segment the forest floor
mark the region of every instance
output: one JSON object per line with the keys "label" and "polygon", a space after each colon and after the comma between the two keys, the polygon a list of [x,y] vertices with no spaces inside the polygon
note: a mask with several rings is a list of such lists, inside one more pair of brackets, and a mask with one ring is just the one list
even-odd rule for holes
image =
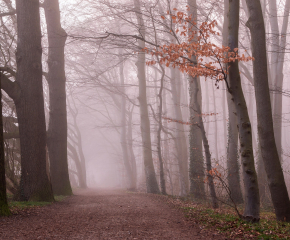
{"label": "forest floor", "polygon": [[63,200],[46,206],[26,208],[13,214],[12,216],[0,218],[0,240],[25,239],[83,239],[87,240],[92,239],[208,239],[228,239],[213,229],[204,229],[199,225],[186,219],[183,212],[168,201],[166,197],[151,194],[131,193],[119,190],[79,190],[75,191],[74,195]]}

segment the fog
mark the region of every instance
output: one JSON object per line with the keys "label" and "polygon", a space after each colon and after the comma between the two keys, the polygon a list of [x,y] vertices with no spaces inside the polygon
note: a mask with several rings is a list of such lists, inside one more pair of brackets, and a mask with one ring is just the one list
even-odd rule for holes
{"label": "fog", "polygon": [[[87,181],[89,187],[117,187],[126,188],[126,174],[124,166],[120,136],[121,132],[121,109],[116,104],[121,102],[123,91],[125,91],[126,109],[132,109],[133,148],[137,164],[137,186],[144,190],[145,183],[142,150],[142,142],[140,132],[140,115],[138,105],[138,81],[136,64],[137,40],[130,36],[138,33],[135,26],[136,18],[128,1],[117,2],[109,1],[94,2],[86,1],[60,1],[62,8],[62,23],[69,36],[66,47],[66,69],[68,85],[72,90],[79,111],[78,122],[82,137],[82,145],[86,161]],[[228,112],[226,96],[226,88],[223,82],[216,83],[214,79],[205,79],[201,77],[203,119],[209,143],[213,164],[218,164],[225,175],[226,170],[228,127]],[[254,87],[247,77],[247,73],[242,70],[242,84],[248,107],[253,128],[253,143],[256,158],[258,154],[257,141],[257,120],[255,105]],[[157,66],[148,66],[146,70],[147,94],[147,102],[157,111],[158,103],[157,94],[159,89],[161,73]],[[200,3],[198,12],[200,21],[207,18],[218,21],[218,31],[223,22],[223,1],[211,1]],[[284,93],[283,98],[283,120],[282,135],[283,163],[286,179],[288,179],[289,154],[287,152],[289,142],[287,134],[289,126],[288,121],[289,97]],[[171,147],[163,149],[163,154],[169,156],[170,179],[166,179],[168,186],[170,181],[176,185],[170,192],[179,195],[180,191],[178,185],[178,156],[172,140],[167,140]],[[162,32],[160,16],[168,7],[168,3],[163,2],[156,6],[154,1],[149,1],[143,4],[145,24],[148,24],[148,29],[153,29],[149,12],[150,7],[155,6],[154,17],[161,39],[167,38]],[[189,122],[189,110],[188,103],[189,99],[187,75],[177,72],[181,97],[179,105],[182,111],[182,122]],[[176,120],[174,112],[174,105],[171,94],[170,77],[170,69],[166,69],[165,86],[165,92],[167,101],[163,115]],[[157,178],[159,178],[156,138],[157,125],[152,110],[148,106],[151,126],[151,135],[153,158]],[[241,39],[241,47],[250,51],[250,43],[247,37],[248,29],[242,24],[240,31]],[[124,60],[123,68],[125,79],[125,85],[120,85],[120,64]],[[177,6],[175,2],[170,2],[172,9],[176,6],[181,10],[185,8],[186,2],[179,1]],[[167,124],[171,134],[176,135],[178,130],[173,122]],[[285,54],[284,74],[286,77],[289,70],[287,62],[288,54]],[[241,22],[246,21],[244,9],[242,4],[241,15]],[[184,132],[188,144],[189,127],[185,125]],[[281,2],[278,9],[279,14],[283,14],[283,3]],[[289,82],[285,81],[283,88],[287,94]],[[213,40],[216,44],[221,44],[222,38]],[[251,62],[246,64],[251,74]],[[268,46],[271,47],[271,37],[268,37]],[[108,32],[117,35],[112,37],[107,36]],[[154,36],[149,36],[150,42]],[[72,169],[74,163],[70,162]],[[289,189],[289,181],[287,183]]]}
{"label": "fog", "polygon": [[[73,189],[84,188],[117,188],[137,191],[158,192],[164,178],[167,194],[184,196],[192,191],[190,185],[196,182],[208,197],[210,191],[207,180],[211,168],[217,169],[225,183],[229,184],[229,149],[231,138],[234,133],[230,131],[229,114],[238,115],[236,111],[229,110],[233,98],[229,93],[226,83],[227,79],[220,80],[215,76],[209,77],[199,76],[200,84],[192,88],[192,75],[171,66],[175,63],[158,62],[164,57],[155,53],[165,45],[187,43],[188,31],[184,24],[184,36],[176,30],[183,27],[182,23],[173,21],[171,16],[180,11],[186,14],[188,1],[177,0],[141,1],[141,6],[128,0],[119,1],[107,0],[98,1],[86,0],[60,0],[61,25],[67,35],[65,46],[65,68],[68,135],[68,158],[69,178]],[[286,0],[277,2],[276,16],[269,14],[273,10],[266,0],[262,4],[266,29],[266,35],[269,81],[276,144],[286,184],[289,192],[290,188],[289,165],[290,100],[289,95],[290,84],[288,77],[290,73],[288,43],[283,44],[283,37],[289,37],[283,32],[284,9],[289,16],[285,7]],[[259,165],[261,153],[257,128],[257,114],[253,70],[253,61],[240,60],[241,82],[251,124],[252,148],[260,185],[267,186],[263,167]],[[220,47],[227,41],[223,35],[227,30],[222,28],[225,23],[224,0],[197,1],[196,27],[205,22],[217,21],[214,29],[221,34],[211,34],[207,40]],[[4,50],[1,64],[15,70],[17,63],[14,55],[17,43],[11,36],[16,34],[15,19],[6,17],[3,31],[9,37],[0,40]],[[249,14],[246,8],[246,1],[241,1],[239,37],[239,51],[252,57],[250,30],[245,26]],[[49,73],[49,38],[48,25],[45,19],[45,11],[41,7],[42,50],[43,73]],[[43,77],[46,125],[48,132],[51,113],[49,85],[47,79]],[[9,95],[4,93],[3,116],[16,117],[15,109],[9,105]],[[234,173],[238,178],[238,185],[243,185],[241,154],[236,154],[238,166]],[[20,176],[20,162],[14,158],[9,159],[17,164],[11,170],[19,183]],[[16,138],[8,138],[6,143],[7,151],[13,146],[18,144]],[[223,197],[227,194],[225,186],[217,187],[218,196]],[[208,141],[211,164],[206,163],[207,155],[205,140]],[[274,81],[278,75],[282,63],[281,86]],[[271,197],[268,188],[263,190],[269,203]],[[236,138],[236,152],[240,152],[242,145]],[[196,101],[192,101],[194,94],[192,89],[199,91]],[[9,126],[4,123],[4,132],[9,133]],[[278,24],[277,34],[273,26],[273,21]],[[212,57],[204,56],[206,62],[212,61]],[[1,6],[4,10],[8,8],[2,1]],[[200,114],[196,109],[199,103],[201,108]],[[237,137],[238,132],[236,123],[234,131]],[[276,94],[283,97],[276,99]],[[199,122],[202,118],[203,128]],[[148,49],[148,53],[144,51],[144,47]],[[245,195],[244,186],[241,191]],[[154,60],[154,64],[149,63]]]}

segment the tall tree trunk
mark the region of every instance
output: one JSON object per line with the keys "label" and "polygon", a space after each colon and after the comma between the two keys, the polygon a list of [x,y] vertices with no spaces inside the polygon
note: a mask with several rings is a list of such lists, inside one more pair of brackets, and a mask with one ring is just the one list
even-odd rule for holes
{"label": "tall tree trunk", "polygon": [[49,154],[51,182],[54,194],[59,195],[71,195],[72,191],[69,179],[67,153],[67,121],[66,98],[66,81],[65,70],[64,49],[67,36],[65,30],[61,27],[60,18],[59,0],[45,0],[43,5],[44,7],[47,27],[48,41],[49,48],[48,49],[48,68],[47,79],[49,87],[49,108],[50,106],[49,116],[48,135],[47,142]]}
{"label": "tall tree trunk", "polygon": [[87,188],[86,177],[86,173],[87,172],[83,171],[83,166],[81,160],[77,151],[75,147],[68,141],[67,145],[68,147],[68,154],[72,159],[75,163],[76,171],[77,171],[77,175],[79,182],[79,187],[83,189]]}
{"label": "tall tree trunk", "polygon": [[158,120],[157,139],[157,147],[159,163],[160,175],[160,183],[161,193],[165,195],[166,193],[165,175],[164,172],[164,166],[162,154],[161,141],[161,133],[163,126],[162,127],[162,122],[163,102],[163,95],[162,95],[164,84],[165,69],[164,68],[160,63],[158,59],[158,61],[159,65],[162,71],[162,75],[160,81],[160,87],[158,95],[159,100],[158,113]]}
{"label": "tall tree trunk", "polygon": [[[274,36],[274,38],[280,38],[279,44],[278,57],[278,61],[276,64],[276,74],[274,77],[274,91],[277,91],[273,95],[273,118],[274,128],[275,140],[277,147],[279,158],[282,164],[283,157],[282,140],[282,106],[283,104],[282,99],[283,83],[284,77],[283,72],[285,55],[287,35],[287,31],[288,25],[290,5],[290,0],[286,0],[283,18],[283,22],[281,31],[281,35]],[[277,16],[277,11],[276,14]]]}
{"label": "tall tree trunk", "polygon": [[3,133],[3,129],[2,110],[2,97],[1,84],[1,80],[2,72],[0,72],[0,111],[1,115],[0,120],[0,216],[6,216],[10,215],[10,212],[7,201],[6,188],[5,166],[4,144]]}
{"label": "tall tree trunk", "polygon": [[204,126],[200,104],[199,105],[198,93],[200,90],[200,81],[198,77],[193,77],[190,82],[189,87],[190,95],[192,95],[192,101],[196,102],[195,103],[194,106],[194,110],[196,113],[195,120],[192,124],[196,125],[200,130],[200,131],[202,138],[205,154],[206,160],[206,164],[207,176],[210,193],[213,208],[217,208],[218,206],[218,202],[215,190],[214,181],[213,177],[211,173],[212,168],[211,155],[209,145]]}
{"label": "tall tree trunk", "polygon": [[[153,163],[151,141],[150,122],[148,112],[146,88],[146,84],[145,63],[146,65],[145,53],[141,51],[145,46],[145,42],[138,39],[138,43],[140,50],[138,54],[138,58],[136,63],[137,69],[137,74],[139,82],[139,92],[140,114],[140,122],[142,142],[143,154],[145,171],[146,179],[147,193],[159,193],[159,190]],[[144,21],[142,16],[140,4],[140,0],[134,0],[135,10],[136,15],[138,23],[139,33],[143,39],[145,37],[145,28]]]}
{"label": "tall tree trunk", "polygon": [[[256,172],[255,167],[252,144],[252,131],[246,103],[243,93],[241,84],[241,80],[240,76],[239,71],[238,61],[229,63],[229,78],[230,92],[236,109],[237,115],[240,143],[241,155],[245,193],[245,203],[244,216],[246,220],[253,221],[259,221],[260,204],[259,199],[259,191]],[[232,52],[234,52],[234,48],[238,48],[239,16],[239,11],[240,5],[239,1],[229,0],[229,12],[228,16],[229,26],[229,40],[228,44]]]}
{"label": "tall tree trunk", "polygon": [[215,148],[215,153],[216,159],[214,160],[219,161],[219,154],[218,150],[219,152],[218,144],[219,140],[218,142],[218,132],[217,117],[216,100],[216,96],[214,86],[212,83],[213,98],[214,112],[214,122],[215,128],[214,126],[215,130],[214,128],[215,132],[214,132]]}
{"label": "tall tree trunk", "polygon": [[80,173],[82,178],[81,185],[82,188],[87,188],[87,181],[86,166],[86,162],[85,157],[83,152],[82,141],[82,137],[81,132],[79,128],[77,123],[77,119],[78,111],[75,105],[75,102],[73,101],[76,111],[75,111],[72,109],[70,104],[68,104],[68,107],[72,115],[73,119],[73,125],[75,130],[74,135],[75,138],[77,138],[73,141],[77,144],[76,145],[78,152],[78,157],[81,169]]}
{"label": "tall tree trunk", "polygon": [[[234,202],[238,204],[243,203],[243,198],[241,189],[239,169],[238,157],[238,125],[236,112],[234,103],[231,99],[231,94],[227,92],[228,114],[229,114],[228,129],[228,136],[227,159],[227,178],[230,192],[231,196],[230,197]],[[227,16],[229,9],[229,0],[224,0],[224,14],[223,37],[223,46],[227,46],[228,44],[229,20]]]}
{"label": "tall tree trunk", "polygon": [[[184,196],[188,194],[189,183],[188,176],[188,158],[185,133],[183,124],[176,122],[176,138],[175,142],[176,142],[177,153],[178,165],[179,169],[180,189],[180,196]],[[177,120],[182,121],[182,114],[180,104],[180,79],[177,75],[176,73],[180,74],[179,73],[177,69],[171,68],[171,78],[170,76],[171,89],[173,105],[175,117]]]}
{"label": "tall tree trunk", "polygon": [[17,70],[16,81],[21,90],[21,95],[19,99],[14,99],[16,105],[19,127],[21,150],[21,171],[20,194],[20,199],[25,201],[29,200],[38,201],[54,201],[51,184],[46,173],[46,130],[44,108],[43,90],[42,83],[42,64],[41,60],[42,54],[40,21],[39,4],[39,0],[32,0],[28,2],[25,0],[16,0],[17,18],[17,27],[18,35],[16,59],[17,61]]}
{"label": "tall tree trunk", "polygon": [[253,63],[254,83],[256,98],[259,142],[261,146],[261,151],[267,176],[269,187],[277,219],[283,221],[290,221],[290,202],[279,158],[278,152],[276,147],[273,126],[270,96],[269,91],[267,67],[266,42],[265,39],[265,29],[263,16],[260,1],[258,0],[246,0],[250,16],[250,17],[246,25],[250,28],[251,36],[252,52],[255,59]]}
{"label": "tall tree trunk", "polygon": [[[166,132],[164,132],[164,137],[163,144],[164,154],[163,161],[164,159],[164,164],[168,178],[171,190],[171,194],[172,196],[174,192],[173,185],[173,181],[172,177],[171,164],[170,165],[171,159],[170,155],[169,140],[168,133]],[[167,92],[165,91],[163,91],[163,97],[162,95],[163,102],[163,104],[164,114],[166,118],[168,108],[167,105]],[[164,125],[163,125],[165,129],[168,129],[168,125],[167,121],[164,121]]]}
{"label": "tall tree trunk", "polygon": [[132,191],[136,190],[134,185],[133,172],[132,168],[131,168],[128,150],[127,137],[127,131],[126,110],[126,102],[125,93],[126,95],[125,87],[124,70],[124,66],[123,59],[120,57],[121,62],[119,66],[119,70],[120,78],[121,82],[120,82],[122,94],[121,99],[121,131],[120,138],[122,150],[123,158],[124,165],[126,173],[126,181],[127,189]]}
{"label": "tall tree trunk", "polygon": [[133,181],[133,183],[132,188],[136,190],[137,186],[137,171],[136,160],[133,148],[133,141],[132,124],[132,112],[129,112],[128,122],[128,126],[127,141],[129,152],[129,158],[132,171]]}
{"label": "tall tree trunk", "polygon": [[[202,96],[201,91],[200,82],[199,78],[195,78],[191,76],[188,76],[189,94],[189,110],[190,116],[189,145],[189,166],[190,188],[190,193],[196,198],[200,199],[204,199],[206,195],[205,193],[204,180],[204,161],[202,149],[202,135],[200,127],[196,124],[197,118],[199,118],[196,105],[198,104],[201,109],[202,103]],[[196,0],[188,0],[189,11],[188,13],[197,22],[197,5]],[[195,56],[193,56],[193,60],[196,60]],[[197,94],[196,96],[193,94]],[[194,88],[197,87],[197,89]]]}

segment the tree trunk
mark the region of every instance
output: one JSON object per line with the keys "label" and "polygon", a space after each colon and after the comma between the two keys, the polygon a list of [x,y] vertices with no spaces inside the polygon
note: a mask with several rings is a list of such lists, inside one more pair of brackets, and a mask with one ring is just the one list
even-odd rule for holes
{"label": "tree trunk", "polygon": [[[189,171],[188,168],[188,158],[185,133],[183,124],[181,123],[176,122],[176,138],[175,142],[176,142],[177,153],[178,165],[179,169],[180,189],[180,196],[184,196],[188,194],[189,183],[188,176]],[[180,106],[180,78],[176,76],[176,74],[178,70],[173,68],[171,68],[171,75],[170,79],[172,98],[174,111],[175,115],[175,119],[182,121],[182,114]]]}
{"label": "tree trunk", "polygon": [[[202,103],[202,97],[199,78],[195,78],[189,75],[189,105],[190,119],[189,142],[189,166],[190,188],[190,192],[195,198],[202,199],[206,198],[204,183],[204,162],[202,148],[202,135],[200,127],[196,123],[196,119],[199,118],[196,105],[197,103],[201,109]],[[196,0],[188,0],[189,10],[189,15],[192,15],[193,19],[197,20],[197,7]],[[195,55],[193,59],[195,62]],[[194,101],[197,99],[197,102]],[[197,87],[197,89],[194,88]]]}
{"label": "tree trunk", "polygon": [[75,163],[76,171],[77,171],[76,173],[78,177],[79,183],[79,187],[83,189],[87,188],[86,179],[86,175],[83,174],[83,167],[78,153],[75,147],[68,141],[67,145],[68,147],[68,154],[72,159]]}
{"label": "tree trunk", "polygon": [[208,140],[206,134],[202,117],[201,107],[200,107],[198,99],[198,93],[200,90],[200,81],[198,77],[192,77],[189,85],[190,87],[190,95],[193,95],[192,99],[195,103],[194,106],[194,110],[196,113],[195,122],[191,124],[193,124],[197,126],[200,130],[200,131],[202,138],[205,153],[206,161],[207,179],[209,187],[211,199],[212,199],[212,204],[213,208],[217,208],[218,206],[218,202],[215,190],[213,175],[211,174],[212,166],[211,159],[211,155]]}
{"label": "tree trunk", "polygon": [[[229,78],[230,92],[236,109],[239,133],[240,143],[241,157],[243,172],[243,176],[245,192],[245,200],[244,219],[255,222],[259,220],[260,205],[259,198],[259,192],[254,160],[252,144],[252,130],[247,107],[243,93],[241,84],[241,80],[240,76],[239,71],[238,61],[229,63]],[[239,1],[229,0],[229,12],[228,16],[229,22],[229,40],[228,44],[232,52],[234,52],[234,48],[238,48],[239,16]]]}
{"label": "tree trunk", "polygon": [[159,100],[158,113],[158,120],[157,139],[157,147],[159,163],[160,175],[160,183],[161,193],[165,195],[166,193],[166,186],[165,181],[164,166],[163,161],[161,144],[161,140],[162,122],[163,102],[163,95],[162,95],[164,83],[165,70],[163,66],[161,65],[159,61],[159,65],[162,71],[162,75],[160,81],[160,87],[158,95]]}
{"label": "tree trunk", "polygon": [[[73,122],[74,123],[70,125],[74,127],[72,129],[69,124],[69,131],[68,138],[75,144],[73,147],[76,151],[75,157],[78,161],[79,165],[78,166],[78,175],[80,179],[81,177],[80,183],[80,187],[83,188],[87,188],[86,166],[86,162],[85,157],[83,152],[82,141],[82,137],[81,132],[78,126],[77,119],[78,113],[78,109],[75,102],[73,97],[71,98],[73,105],[74,109],[72,108],[71,103],[69,100],[67,106],[69,110],[72,117]],[[69,145],[71,143],[67,142],[68,147],[71,151],[72,150]]]}
{"label": "tree trunk", "polygon": [[[140,50],[138,54],[138,58],[136,63],[137,69],[137,74],[139,82],[139,92],[140,114],[140,122],[142,142],[143,154],[145,171],[147,191],[149,193],[159,193],[159,190],[153,163],[151,141],[150,122],[148,112],[146,88],[146,84],[145,63],[146,65],[145,53],[141,51],[145,46],[145,42],[138,39],[138,43]],[[145,37],[145,27],[141,11],[140,2],[139,0],[134,0],[135,10],[136,15],[138,23],[139,33],[143,39]]]}
{"label": "tree trunk", "polygon": [[133,141],[132,124],[132,112],[129,112],[128,123],[127,140],[128,147],[129,151],[129,158],[132,171],[133,181],[133,183],[132,188],[136,190],[137,188],[137,171],[136,160],[133,148]]}
{"label": "tree trunk", "polygon": [[255,59],[253,63],[254,83],[256,98],[259,142],[261,146],[261,151],[267,176],[269,187],[277,219],[283,221],[290,221],[290,203],[288,194],[278,153],[275,142],[273,127],[273,123],[270,98],[268,81],[266,48],[265,33],[265,29],[262,11],[260,1],[256,0],[246,0],[250,16],[250,17],[246,25],[250,28],[251,36],[252,52]]}
{"label": "tree trunk", "polygon": [[214,109],[213,114],[214,112],[214,134],[215,150],[215,161],[218,162],[219,160],[219,151],[218,144],[219,146],[218,133],[217,117],[216,100],[216,96],[213,82],[212,84],[213,100],[213,105]]}
{"label": "tree trunk", "polygon": [[125,166],[126,176],[126,181],[127,189],[132,191],[136,190],[134,185],[135,185],[133,177],[133,171],[131,167],[130,162],[128,150],[127,138],[127,134],[126,107],[126,100],[125,96],[126,92],[125,90],[124,69],[124,64],[122,58],[120,58],[121,62],[119,66],[120,80],[122,81],[120,82],[122,94],[121,99],[121,131],[120,138],[122,150],[124,166]]}
{"label": "tree trunk", "polygon": [[3,130],[2,111],[2,101],[1,80],[2,72],[0,72],[0,101],[1,99],[0,106],[0,111],[1,115],[0,120],[0,216],[8,216],[10,215],[10,211],[8,206],[6,192],[6,185],[5,168],[5,164],[4,147]]}
{"label": "tree trunk", "polygon": [[20,194],[20,199],[25,201],[29,200],[38,201],[54,201],[51,184],[46,173],[46,130],[44,108],[43,90],[42,83],[42,64],[41,60],[42,54],[40,21],[39,4],[39,0],[32,0],[28,3],[24,0],[16,0],[17,18],[17,27],[18,35],[16,59],[17,63],[17,70],[16,81],[21,90],[20,98],[14,99],[17,111],[21,146],[21,171]]}
{"label": "tree trunk", "polygon": [[[277,147],[279,158],[282,164],[283,160],[282,137],[282,106],[283,104],[282,99],[283,83],[284,77],[283,73],[285,54],[287,38],[287,32],[289,16],[290,4],[290,0],[286,0],[285,7],[283,18],[283,22],[281,32],[281,37],[280,41],[278,40],[280,44],[278,53],[279,53],[278,57],[278,61],[276,64],[276,74],[274,77],[274,85],[273,104],[273,116],[274,128],[275,140]],[[280,35],[275,36],[275,38],[280,38]],[[277,16],[277,11],[276,14]]]}
{"label": "tree trunk", "polygon": [[[234,103],[231,99],[231,94],[227,92],[228,114],[229,114],[228,127],[228,136],[227,159],[227,176],[228,184],[231,196],[230,197],[237,205],[243,203],[243,198],[241,190],[238,157],[239,159],[238,152],[238,125],[236,112]],[[224,0],[225,7],[224,8],[224,14],[223,37],[223,47],[228,45],[229,20],[227,16],[229,9],[229,0]]]}
{"label": "tree trunk", "polygon": [[69,180],[67,156],[67,122],[66,99],[66,81],[65,70],[64,49],[67,35],[60,23],[60,13],[58,0],[45,0],[43,5],[44,7],[47,27],[48,41],[49,48],[48,49],[48,70],[47,79],[49,87],[49,105],[50,109],[49,114],[48,137],[47,141],[49,154],[51,182],[54,194],[59,195],[71,195],[72,191]]}

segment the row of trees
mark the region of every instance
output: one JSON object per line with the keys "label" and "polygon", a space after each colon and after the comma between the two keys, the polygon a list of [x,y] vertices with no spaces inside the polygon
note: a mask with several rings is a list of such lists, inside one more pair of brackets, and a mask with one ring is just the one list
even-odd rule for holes
{"label": "row of trees", "polygon": [[[264,165],[272,201],[278,220],[289,220],[289,198],[280,161],[282,150],[281,135],[276,134],[278,127],[273,125],[274,108],[281,108],[276,100],[271,99],[270,91],[275,91],[282,99],[282,94],[271,83],[268,76],[268,67],[276,64],[274,60],[267,62],[265,22],[267,6],[272,12],[273,4],[263,0],[263,5],[258,1],[242,1],[243,15],[239,13],[241,7],[239,1],[223,1],[224,9],[219,9],[216,1],[197,5],[197,1],[158,1],[146,4],[136,0],[132,9],[131,3],[115,4],[105,0],[101,4],[84,1],[80,3],[88,14],[81,21],[88,23],[93,18],[91,14],[99,8],[108,15],[98,15],[105,29],[94,29],[89,25],[88,29],[71,33],[71,37],[88,46],[98,43],[100,47],[98,54],[111,68],[118,65],[120,82],[112,81],[106,73],[101,73],[92,66],[80,66],[87,72],[96,71],[95,76],[90,76],[94,82],[95,86],[102,87],[105,92],[119,94],[122,101],[121,108],[116,104],[122,120],[120,133],[123,159],[129,188],[135,184],[136,164],[131,162],[125,143],[128,113],[125,104],[140,106],[141,142],[147,192],[156,193],[166,193],[168,186],[172,186],[173,172],[177,173],[179,186],[177,187],[179,195],[193,194],[196,198],[203,198],[208,194],[203,181],[209,182],[209,191],[215,208],[219,205],[216,186],[219,176],[213,167],[208,131],[208,124],[203,121],[211,114],[203,112],[201,89],[206,84],[199,82],[202,75],[219,82],[216,84],[228,90],[224,97],[223,114],[229,116],[228,127],[224,124],[223,129],[228,131],[226,172],[227,179],[223,179],[231,199],[236,203],[245,203],[244,217],[252,221],[259,221],[260,204],[259,187],[262,195],[266,195],[262,188]],[[245,54],[251,53],[254,58],[252,70],[251,65],[244,63],[242,57],[236,57],[236,61],[227,60],[243,45],[239,43],[239,19],[247,19],[244,44],[252,45]],[[254,86],[257,112],[257,139],[251,123],[254,119],[252,111],[253,107],[248,105],[244,95],[240,73]],[[211,22],[220,14],[224,15],[224,22],[217,20],[216,28],[222,31],[222,35],[212,34],[202,42],[199,38],[205,36],[210,25],[201,22]],[[132,90],[133,81],[124,80],[124,68],[128,68],[126,77],[133,68],[138,78],[137,90]],[[176,161],[170,162],[166,144],[171,141],[174,147]],[[111,66],[107,61],[108,54],[114,55],[110,48],[122,49],[115,58],[110,58]],[[254,158],[256,150],[261,160],[258,161],[259,177],[257,173]],[[244,184],[241,188],[238,159],[240,159]],[[171,97],[172,109],[167,110],[166,101],[168,92]],[[181,75],[174,66],[186,73],[184,77],[188,82],[181,82]],[[217,138],[214,139],[216,161],[219,152]],[[174,131],[167,126],[167,119],[176,125]],[[284,5],[286,20],[289,14],[287,0]],[[190,106],[183,112],[181,105],[182,100]],[[206,68],[212,70],[211,74],[201,71],[202,65]],[[191,20],[183,18],[179,23],[178,18],[186,15],[192,16]],[[132,58],[136,60],[136,68],[129,65]],[[218,9],[207,15],[206,8]],[[154,76],[154,83],[149,82],[152,72]],[[281,55],[285,54],[285,48],[280,47]],[[162,63],[167,63],[169,70],[165,69]],[[219,55],[214,51],[219,49],[223,53]],[[179,13],[174,10],[175,6],[179,6]],[[151,59],[149,53],[153,53],[156,57]],[[273,18],[279,14],[276,8],[276,15],[272,13]],[[281,122],[281,115],[275,121]],[[215,120],[216,132],[219,130]],[[184,91],[188,86],[189,94]],[[208,50],[199,46],[208,46]],[[138,103],[134,98],[138,94]],[[229,105],[226,111],[225,101]],[[189,131],[189,140],[185,135]],[[225,50],[222,46],[230,46]],[[211,115],[216,117],[217,111]],[[283,32],[286,27],[284,21]],[[104,31],[102,35],[96,33]],[[209,62],[216,62],[208,66]],[[225,164],[221,160],[218,164]],[[123,90],[128,87],[127,93]]]}
{"label": "row of trees", "polygon": [[[235,205],[244,203],[243,217],[251,221],[259,221],[260,203],[269,192],[278,220],[290,221],[290,203],[282,167],[287,162],[282,150],[282,116],[283,72],[290,1],[286,0],[279,4],[275,1],[244,0],[240,1],[222,0],[203,1],[159,0],[147,2],[137,0],[121,2],[81,0],[76,3],[62,2],[63,21],[61,25],[58,0],[32,1],[28,5],[22,0],[16,0],[16,11],[11,0],[3,0],[0,16],[2,20],[1,25],[1,87],[5,92],[2,98],[5,146],[5,154],[1,158],[0,169],[7,173],[1,172],[0,203],[1,214],[7,214],[6,185],[20,200],[32,200],[53,201],[53,194],[71,195],[70,177],[72,183],[82,187],[87,187],[86,163],[82,146],[82,127],[78,126],[77,119],[81,114],[80,107],[88,109],[100,124],[96,128],[117,157],[121,170],[121,180],[130,191],[145,186],[148,193],[177,194],[183,196],[191,194],[194,198],[204,200],[209,194],[213,207],[218,207],[221,201],[232,201]],[[47,51],[41,47],[41,24],[40,11],[44,9],[47,40]],[[109,133],[119,135],[119,145],[113,144]],[[283,21],[281,28],[278,16],[283,11]],[[267,38],[265,26],[273,36]],[[67,106],[71,121],[67,125]],[[255,96],[249,93],[249,89],[255,91]],[[213,107],[209,106],[212,97]],[[277,9],[281,5],[284,11]],[[42,56],[48,63],[43,63]],[[66,58],[66,75],[64,64]],[[71,98],[66,99],[67,92]],[[46,127],[45,115],[48,119]]]}
{"label": "row of trees", "polygon": [[[66,81],[64,67],[64,50],[66,35],[60,24],[60,13],[58,0],[54,1],[48,0],[40,4],[38,0],[28,2],[20,0],[15,2],[16,11],[13,7],[14,3],[9,0],[1,2],[1,8],[6,10],[1,16],[2,29],[1,46],[2,55],[1,60],[1,87],[12,100],[15,107],[12,116],[17,124],[14,132],[6,133],[14,136],[4,136],[4,138],[19,138],[21,153],[20,164],[21,168],[20,181],[14,197],[23,201],[54,201],[54,195],[70,195],[72,192],[69,180],[67,156]],[[44,9],[46,20],[48,43],[48,55],[47,59],[48,71],[43,72],[42,53],[42,35],[40,22],[40,5]],[[6,195],[3,141],[3,135],[1,141],[1,184],[0,215],[8,215]],[[43,74],[46,78],[49,90],[49,116],[48,131],[46,131],[45,108],[43,90]],[[17,43],[13,40],[17,34]],[[6,98],[2,98],[5,104]],[[13,56],[16,51],[15,59]],[[4,119],[8,116],[4,115]]]}

